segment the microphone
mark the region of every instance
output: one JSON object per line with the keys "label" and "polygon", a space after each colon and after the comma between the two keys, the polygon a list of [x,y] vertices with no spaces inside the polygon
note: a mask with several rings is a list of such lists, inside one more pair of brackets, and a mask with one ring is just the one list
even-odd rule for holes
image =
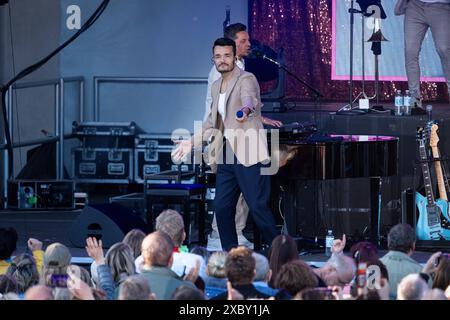
{"label": "microphone", "polygon": [[[243,119],[245,115],[250,116],[254,111],[254,110],[248,107],[243,107],[243,108],[237,111],[236,113],[236,117],[238,120],[242,120]],[[244,112],[244,109],[248,109],[249,110],[248,113]]]}
{"label": "microphone", "polygon": [[427,105],[426,107],[426,111],[428,115],[428,121],[431,122],[432,120],[432,107],[433,109],[432,105]]}
{"label": "microphone", "polygon": [[267,55],[263,54],[262,58],[269,61],[270,62],[278,66],[279,67],[280,67],[280,63],[279,62],[268,57]]}
{"label": "microphone", "polygon": [[258,50],[253,49],[252,52],[252,54],[256,57],[258,57],[268,61],[280,67],[280,63],[277,61],[272,59],[262,52]]}

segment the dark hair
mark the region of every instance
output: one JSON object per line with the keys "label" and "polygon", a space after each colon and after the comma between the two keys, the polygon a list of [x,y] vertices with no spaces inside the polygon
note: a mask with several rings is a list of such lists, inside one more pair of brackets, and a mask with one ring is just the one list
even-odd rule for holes
{"label": "dark hair", "polygon": [[303,300],[335,300],[335,298],[332,294],[332,289],[323,287],[318,287],[316,288],[312,288],[306,289],[300,292],[300,299]]}
{"label": "dark hair", "polygon": [[436,271],[435,278],[433,282],[433,288],[437,288],[441,289],[445,291],[450,285],[450,259],[446,254],[442,254],[438,267]]}
{"label": "dark hair", "polygon": [[18,240],[18,236],[17,232],[14,228],[10,227],[12,228],[0,228],[0,260],[4,260],[10,258],[12,254],[16,249],[17,242]]}
{"label": "dark hair", "polygon": [[359,295],[354,299],[356,300],[381,300],[381,299],[377,291],[372,289],[371,289],[367,291],[367,293]]}
{"label": "dark hair", "polygon": [[128,244],[132,251],[134,259],[136,259],[141,253],[141,248],[142,242],[146,235],[142,230],[138,229],[131,229],[125,236],[122,241],[123,243]]}
{"label": "dark hair", "polygon": [[236,56],[237,48],[236,50],[236,45],[234,41],[230,39],[226,38],[219,38],[215,40],[212,50],[214,55],[214,48],[217,46],[230,46],[233,48],[233,52],[234,56]]}
{"label": "dark hair", "polygon": [[256,263],[251,250],[243,246],[231,249],[228,254],[225,263],[225,269],[227,277],[233,286],[240,285],[244,285],[252,283],[255,273],[255,269]]}
{"label": "dark hair", "polygon": [[236,24],[231,24],[224,28],[224,38],[229,38],[227,39],[235,40],[237,36],[236,36],[238,32],[246,31],[247,29],[247,28],[244,24],[240,23],[234,23]]}
{"label": "dark hair", "polygon": [[379,260],[378,256],[378,252],[376,246],[372,243],[368,241],[362,241],[353,245],[350,250],[351,257],[355,260],[356,263],[363,262],[370,262]]}
{"label": "dark hair", "polygon": [[278,235],[273,240],[270,248],[268,253],[269,265],[272,272],[272,276],[268,284],[274,289],[275,283],[275,279],[279,271],[284,264],[293,260],[298,259],[298,253],[297,244],[291,236],[287,235]]}
{"label": "dark hair", "polygon": [[206,300],[204,295],[199,289],[190,287],[185,285],[182,285],[175,290],[172,295],[172,300]]}
{"label": "dark hair", "polygon": [[286,290],[291,296],[295,296],[299,292],[305,289],[310,288],[315,288],[318,284],[318,280],[311,268],[307,264],[300,260],[295,260],[287,263],[283,265],[278,273],[275,278],[275,283],[276,289]]}
{"label": "dark hair", "polygon": [[388,250],[398,251],[406,253],[413,249],[416,238],[415,237],[415,233],[413,229],[410,225],[406,224],[398,224],[390,229],[388,236]]}
{"label": "dark hair", "polygon": [[205,292],[205,288],[206,286],[205,282],[201,276],[198,276],[195,282],[194,283],[194,284],[198,290],[199,288],[199,290],[204,293]]}

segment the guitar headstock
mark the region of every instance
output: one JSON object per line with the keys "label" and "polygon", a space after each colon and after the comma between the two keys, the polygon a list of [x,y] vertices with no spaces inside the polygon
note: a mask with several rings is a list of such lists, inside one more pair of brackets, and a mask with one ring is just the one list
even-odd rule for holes
{"label": "guitar headstock", "polygon": [[430,129],[430,147],[437,147],[438,141],[439,143],[439,138],[437,133],[438,129],[438,125],[433,123]]}
{"label": "guitar headstock", "polygon": [[418,141],[422,141],[426,138],[426,134],[424,128],[422,127],[417,127],[416,136],[416,140]]}

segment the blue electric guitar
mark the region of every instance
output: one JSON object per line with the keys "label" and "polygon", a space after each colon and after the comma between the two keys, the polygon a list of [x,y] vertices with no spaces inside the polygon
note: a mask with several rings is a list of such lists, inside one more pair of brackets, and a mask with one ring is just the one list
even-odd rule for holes
{"label": "blue electric guitar", "polygon": [[442,215],[441,209],[435,202],[432,186],[431,176],[428,163],[428,159],[426,149],[426,136],[423,128],[418,128],[417,135],[417,140],[419,147],[419,152],[424,183],[426,197],[417,192],[416,193],[416,202],[419,212],[419,217],[416,228],[416,235],[419,240],[438,240],[442,239],[441,215]]}
{"label": "blue electric guitar", "polygon": [[[450,225],[449,212],[450,208],[448,200],[448,196],[450,189],[449,180],[448,182],[447,176],[445,163],[441,163],[441,161],[439,160],[434,161],[436,175],[439,194],[439,199],[436,200],[436,204],[440,207],[441,211],[441,224],[442,230],[441,234],[445,240],[450,240]],[[431,123],[430,136],[430,146],[432,151],[433,159],[442,159],[438,148],[439,137],[438,134],[438,125],[434,123]]]}

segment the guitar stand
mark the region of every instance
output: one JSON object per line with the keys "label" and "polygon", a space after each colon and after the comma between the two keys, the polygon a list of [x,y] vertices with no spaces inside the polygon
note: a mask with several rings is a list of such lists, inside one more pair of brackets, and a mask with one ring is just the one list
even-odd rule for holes
{"label": "guitar stand", "polygon": [[[440,164],[445,167],[447,166],[447,163],[450,159],[448,156],[444,156],[443,158],[442,156],[438,158],[430,158],[427,160],[415,160],[414,163],[413,186],[413,190],[414,192],[418,192],[416,187],[417,179],[417,175],[418,167],[420,164],[427,163],[428,165],[433,164],[438,161],[442,163]],[[434,171],[434,167],[433,165],[433,169]],[[430,167],[430,171],[432,170]]]}

